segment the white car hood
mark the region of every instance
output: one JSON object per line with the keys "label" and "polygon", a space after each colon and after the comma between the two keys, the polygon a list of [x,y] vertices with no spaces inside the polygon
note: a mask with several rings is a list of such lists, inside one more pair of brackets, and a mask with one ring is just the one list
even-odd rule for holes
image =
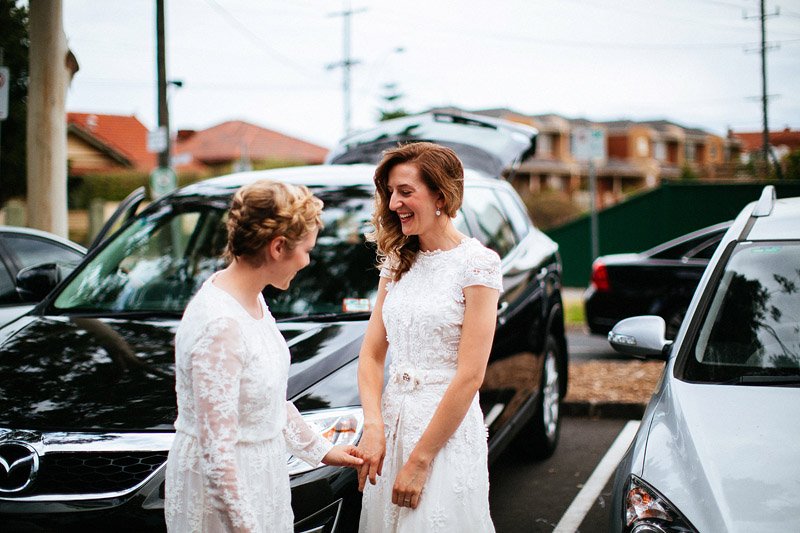
{"label": "white car hood", "polygon": [[792,387],[690,384],[670,378],[654,412],[641,477],[663,495],[701,531],[800,531],[800,388]]}

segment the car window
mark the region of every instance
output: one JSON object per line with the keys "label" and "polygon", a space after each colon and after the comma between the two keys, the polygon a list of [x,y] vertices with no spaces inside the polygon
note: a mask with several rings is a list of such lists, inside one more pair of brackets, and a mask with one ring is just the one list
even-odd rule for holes
{"label": "car window", "polygon": [[[192,296],[212,273],[224,267],[222,256],[227,238],[225,224],[227,199],[215,198],[187,202],[171,209],[167,206],[146,212],[114,237],[88,262],[83,264],[75,276],[55,298],[54,307],[59,310],[181,313]],[[325,204],[322,216],[324,227],[319,233],[309,266],[299,272],[288,290],[280,291],[270,288],[265,291],[272,314],[277,318],[311,314],[368,311],[374,303],[378,281],[377,259],[374,245],[366,242],[365,234],[372,230],[373,191],[371,186],[309,187]]]}
{"label": "car window", "polygon": [[14,303],[19,303],[19,298],[17,297],[14,280],[1,261],[0,263],[0,305]]}
{"label": "car window", "polygon": [[182,311],[189,299],[209,275],[222,266],[221,254],[226,241],[223,222],[224,210],[200,206],[180,212],[163,211],[153,216],[141,218],[125,229],[84,267],[56,299],[55,306],[62,309],[86,309],[124,311]]}
{"label": "car window", "polygon": [[[707,233],[706,234],[689,239],[680,241],[662,250],[651,252],[651,256],[656,259],[675,260],[679,260],[685,256],[690,251],[705,243],[710,237]],[[725,232],[722,229],[720,236]]]}
{"label": "car window", "polygon": [[474,214],[476,232],[475,237],[485,245],[503,257],[516,245],[516,237],[510,223],[506,218],[497,198],[490,189],[481,187],[466,187],[464,192],[465,198],[465,204]]}
{"label": "car window", "polygon": [[714,290],[712,298],[687,362],[686,377],[691,380],[716,382],[727,381],[744,376],[800,374],[800,345],[798,341],[800,314],[800,267],[800,243],[752,243],[744,242],[736,246]]}
{"label": "car window", "polygon": [[24,235],[6,235],[2,237],[7,248],[13,256],[17,264],[22,268],[45,263],[55,263],[64,266],[74,267],[82,258],[82,254],[76,251],[58,244],[35,237]]}
{"label": "car window", "polygon": [[691,259],[710,260],[717,248],[724,234],[720,234],[703,243],[696,248],[686,253],[686,258]]}
{"label": "car window", "polygon": [[520,202],[515,199],[510,191],[496,188],[495,192],[501,203],[516,235],[518,241],[522,240],[528,233],[530,229],[530,220],[526,212],[524,212]]}

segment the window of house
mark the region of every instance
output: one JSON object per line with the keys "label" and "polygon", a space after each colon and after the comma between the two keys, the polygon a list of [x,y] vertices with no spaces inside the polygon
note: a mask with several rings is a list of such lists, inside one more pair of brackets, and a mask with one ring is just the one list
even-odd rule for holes
{"label": "window of house", "polygon": [[647,137],[637,137],[636,141],[636,145],[637,155],[641,157],[645,157],[649,155],[649,145]]}
{"label": "window of house", "polygon": [[685,148],[686,156],[686,160],[689,161],[694,161],[696,156],[696,145],[693,143],[687,143]]}
{"label": "window of house", "polygon": [[536,149],[537,154],[542,155],[552,155],[552,139],[550,135],[542,134],[537,137],[536,142],[537,142]]}
{"label": "window of house", "polygon": [[667,161],[667,150],[666,143],[662,142],[656,142],[654,145],[654,156],[656,160],[661,161]]}

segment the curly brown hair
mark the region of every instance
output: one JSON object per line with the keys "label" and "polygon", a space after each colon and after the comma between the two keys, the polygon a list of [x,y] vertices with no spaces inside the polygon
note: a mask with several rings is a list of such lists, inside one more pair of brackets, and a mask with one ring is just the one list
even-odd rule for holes
{"label": "curly brown hair", "polygon": [[388,187],[389,175],[392,169],[399,164],[408,163],[416,166],[424,183],[434,194],[439,196],[443,203],[442,211],[450,217],[455,217],[463,199],[464,181],[464,172],[462,163],[452,149],[430,142],[412,142],[386,151],[374,174],[374,182],[376,187],[375,206],[372,220],[375,230],[366,236],[371,241],[376,242],[380,265],[390,266],[394,280],[399,280],[411,267],[419,250],[419,238],[414,235],[408,237],[403,234],[399,218],[389,207],[391,196]]}
{"label": "curly brown hair", "polygon": [[264,179],[239,188],[234,195],[226,223],[228,238],[224,256],[228,262],[232,262],[234,258],[243,260],[255,267],[262,266],[265,257],[260,253],[267,244],[277,237],[285,237],[289,248],[293,248],[314,229],[322,228],[321,214],[323,205],[322,201],[311,194],[307,187],[299,185],[292,185]]}

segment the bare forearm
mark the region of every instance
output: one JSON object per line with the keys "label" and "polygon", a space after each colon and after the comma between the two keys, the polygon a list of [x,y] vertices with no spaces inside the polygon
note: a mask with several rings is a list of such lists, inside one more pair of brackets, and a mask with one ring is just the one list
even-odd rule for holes
{"label": "bare forearm", "polygon": [[429,464],[462,423],[473,401],[482,381],[482,377],[473,376],[460,377],[456,375],[446,391],[430,422],[413,451],[409,459],[419,461],[425,464]]}
{"label": "bare forearm", "polygon": [[381,402],[383,383],[383,364],[379,365],[377,361],[371,357],[361,356],[359,360],[358,375],[359,392],[362,406],[364,413],[365,425],[370,426],[382,426]]}

